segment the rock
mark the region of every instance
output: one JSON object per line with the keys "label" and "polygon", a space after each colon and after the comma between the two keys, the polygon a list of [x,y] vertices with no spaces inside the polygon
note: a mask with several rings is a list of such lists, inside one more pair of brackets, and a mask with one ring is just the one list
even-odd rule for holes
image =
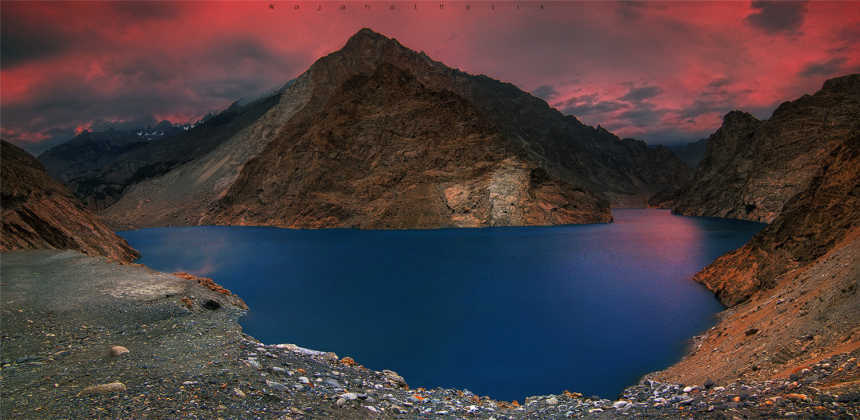
{"label": "rock", "polygon": [[287,391],[287,386],[284,384],[278,382],[267,380],[266,381],[266,385],[274,390],[279,391]]}
{"label": "rock", "polygon": [[103,394],[121,392],[127,391],[127,386],[120,382],[113,382],[111,383],[89,386],[83,389],[78,395]]}
{"label": "rock", "polygon": [[558,400],[556,397],[551,397],[544,401],[548,405],[557,405],[559,401]]}
{"label": "rock", "polygon": [[287,370],[281,367],[274,366],[270,369],[275,373],[285,374]]}
{"label": "rock", "polygon": [[786,398],[794,400],[799,400],[806,401],[810,399],[807,395],[799,393],[790,393],[785,395]]}
{"label": "rock", "polygon": [[237,397],[242,399],[246,397],[246,395],[243,391],[238,388],[233,388],[233,394]]}
{"label": "rock", "polygon": [[301,383],[306,385],[310,383],[310,381],[307,377],[303,376],[300,376],[298,379]]}
{"label": "rock", "polygon": [[403,377],[391,370],[383,370],[382,372],[386,379],[390,382],[397,386],[402,388],[407,386],[407,384]]}
{"label": "rock", "polygon": [[112,346],[110,350],[110,355],[114,357],[117,357],[129,353],[129,351],[126,347],[120,346]]}
{"label": "rock", "polygon": [[246,362],[250,366],[257,369],[262,369],[262,367],[260,363],[255,359],[257,358],[248,358]]}
{"label": "rock", "polygon": [[364,406],[366,409],[375,414],[377,414],[379,413],[378,409],[373,406]]}
{"label": "rock", "polygon": [[345,393],[341,395],[341,398],[352,401],[357,399],[358,397],[359,396],[355,393],[349,392],[351,393]]}

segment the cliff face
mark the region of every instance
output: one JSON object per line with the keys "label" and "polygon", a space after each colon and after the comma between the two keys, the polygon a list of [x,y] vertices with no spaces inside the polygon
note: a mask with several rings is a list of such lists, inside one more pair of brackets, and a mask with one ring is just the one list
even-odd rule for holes
{"label": "cliff face", "polygon": [[860,123],[860,75],[852,75],[827,81],[819,92],[780,105],[769,120],[761,121],[746,113],[734,111],[725,116],[723,126],[709,138],[705,157],[698,167],[691,182],[671,198],[654,204],[672,207],[674,213],[685,215],[735,218],[770,223],[777,217],[788,200],[809,187],[811,181],[818,173],[828,155],[848,138],[856,134]]}
{"label": "cliff face", "polygon": [[210,223],[313,227],[354,226],[388,228],[414,228],[609,222],[609,206],[643,206],[649,195],[685,180],[689,171],[668,149],[650,148],[643,142],[618,138],[604,129],[589,127],[551,108],[543,101],[505,83],[451,69],[366,28],[352,37],[342,49],[318,60],[310,69],[285,87],[277,104],[209,153],[160,175],[129,186],[117,203],[102,212],[114,226],[135,227]]}
{"label": "cliff face", "polygon": [[[709,150],[712,159],[720,153],[729,154],[746,144],[722,142],[718,135],[740,138],[746,132],[755,140],[764,124],[773,132],[785,134],[786,149],[813,150],[816,169],[805,155],[786,161],[797,162],[799,174],[793,175],[789,169],[785,176],[805,180],[803,188],[785,202],[769,225],[744,246],[719,258],[693,278],[714,292],[729,309],[723,313],[720,323],[699,339],[695,350],[678,364],[656,375],[660,379],[692,382],[706,380],[763,379],[788,376],[810,364],[834,354],[856,351],[860,346],[860,296],[857,291],[860,278],[860,167],[860,134],[856,124],[860,119],[856,95],[859,79],[856,75],[828,81],[821,93],[782,106],[778,112],[785,128],[758,122],[744,115],[734,115],[743,121],[730,124],[737,131],[715,135],[723,151]],[[743,153],[737,168],[727,164],[723,169],[727,180],[740,173],[774,173],[767,168],[743,169],[755,163],[770,160]],[[822,155],[790,128],[804,131],[812,124],[808,112],[823,117],[812,134],[830,149]],[[779,187],[774,193],[778,197],[786,191]],[[830,112],[822,111],[824,104]]]}
{"label": "cliff face", "polygon": [[0,161],[2,172],[2,235],[0,239],[0,250],[7,251],[21,249],[71,249],[95,256],[106,256],[116,260],[130,262],[140,255],[86,209],[59,183],[48,176],[41,164],[26,152],[3,140]]}

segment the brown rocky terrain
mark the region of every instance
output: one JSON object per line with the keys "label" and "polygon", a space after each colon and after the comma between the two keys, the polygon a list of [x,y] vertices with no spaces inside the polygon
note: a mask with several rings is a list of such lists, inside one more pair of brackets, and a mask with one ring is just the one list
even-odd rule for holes
{"label": "brown rocky terrain", "polygon": [[428,228],[448,226],[538,225],[607,222],[611,220],[608,203],[589,191],[565,183],[529,159],[527,154],[504,141],[500,133],[467,101],[452,92],[429,89],[404,70],[389,64],[382,64],[369,76],[356,76],[345,82],[320,111],[306,108],[294,117],[260,155],[246,164],[239,178],[203,220],[223,224],[268,224],[293,227]]}
{"label": "brown rocky terrain", "polygon": [[[809,175],[804,188],[785,202],[771,222],[746,245],[721,257],[693,278],[715,292],[722,302],[731,307],[722,314],[719,324],[697,339],[695,349],[679,363],[655,376],[663,380],[692,382],[710,379],[717,381],[786,377],[830,355],[856,351],[860,346],[860,296],[857,292],[860,268],[860,133],[857,129],[860,113],[857,107],[857,95],[860,77],[855,75],[829,81],[815,97],[807,97],[780,107],[778,121],[801,130],[812,124],[802,105],[811,107],[807,111],[826,120],[816,125],[816,137],[830,148],[824,156],[814,152],[817,167],[813,170],[803,165],[813,165],[805,157],[794,159],[801,162],[794,182]],[[762,124],[744,115],[733,115],[746,123],[730,122],[733,132],[756,133]],[[771,133],[786,133],[787,148],[795,147],[798,139],[791,131],[769,122]],[[829,386],[858,388],[860,377],[855,373]],[[728,196],[712,196],[706,208],[731,208],[719,200]],[[774,196],[784,195],[786,182],[775,186]],[[733,137],[729,132],[717,133],[712,139],[722,136]],[[788,118],[788,112],[796,112],[798,121]],[[757,168],[756,173],[767,173],[768,168]],[[821,111],[824,102],[832,112]],[[741,159],[741,168],[752,163]],[[767,213],[751,211],[763,218]],[[853,96],[839,92],[854,92]]]}
{"label": "brown rocky terrain", "polygon": [[61,184],[50,177],[40,162],[26,152],[6,141],[2,141],[0,164],[2,171],[2,234],[0,238],[0,250],[5,251],[21,249],[74,249],[93,256],[104,256],[120,261],[129,262],[139,257],[138,253],[112,231],[87,209]]}
{"label": "brown rocky terrain", "polygon": [[249,224],[315,228],[341,226],[409,228],[608,222],[610,207],[641,207],[652,194],[685,181],[690,170],[665,147],[649,148],[643,141],[620,139],[602,128],[592,128],[549,107],[546,103],[506,83],[452,69],[365,28],[353,36],[341,50],[324,57],[283,89],[277,104],[212,151],[162,174],[128,186],[119,200],[102,213],[113,226],[128,228],[171,225],[222,224]]}
{"label": "brown rocky terrain", "polygon": [[672,196],[659,195],[650,201],[652,205],[672,208],[673,212],[684,215],[734,218],[769,223],[777,217],[788,200],[807,188],[829,154],[848,138],[856,134],[860,125],[860,75],[855,74],[827,81],[819,92],[780,105],[769,120],[760,121],[751,115],[740,111],[733,111],[726,115],[722,127],[709,138],[705,157],[699,165],[691,182]]}

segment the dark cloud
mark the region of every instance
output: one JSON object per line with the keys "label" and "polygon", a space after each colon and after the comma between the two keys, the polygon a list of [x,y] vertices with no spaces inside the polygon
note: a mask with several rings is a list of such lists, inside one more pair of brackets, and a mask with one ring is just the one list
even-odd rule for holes
{"label": "dark cloud", "polygon": [[56,55],[70,49],[76,41],[76,37],[66,33],[56,26],[47,26],[32,17],[21,11],[18,3],[12,3],[7,8],[5,3],[0,18],[0,68],[5,69],[11,68],[26,62]]}
{"label": "dark cloud", "polygon": [[198,50],[181,54],[150,55],[137,53],[113,53],[101,62],[100,73],[87,75],[59,70],[48,79],[30,89],[25,99],[5,104],[2,110],[2,121],[18,131],[4,131],[4,136],[15,137],[19,144],[40,138],[53,145],[58,135],[70,139],[78,126],[113,124],[119,127],[138,127],[154,124],[154,115],[195,117],[223,107],[236,100],[253,98],[284,83],[309,64],[310,58],[300,54],[280,54],[259,40],[239,37],[215,39]]}
{"label": "dark cloud", "polygon": [[770,34],[783,33],[791,33],[795,32],[802,26],[807,9],[806,1],[763,1],[757,0],[751,2],[751,7],[757,11],[747,16],[745,20],[750,25]]}
{"label": "dark cloud", "polygon": [[826,61],[817,63],[808,63],[798,74],[803,77],[817,77],[822,76],[827,77],[841,72],[843,66],[848,60],[844,57],[835,57]]}
{"label": "dark cloud", "polygon": [[708,85],[709,88],[721,88],[730,84],[730,80],[727,78],[719,78],[721,79],[716,79],[710,82]]}
{"label": "dark cloud", "polygon": [[588,94],[574,97],[556,105],[563,113],[578,116],[585,116],[589,115],[611,113],[627,107],[626,104],[614,101],[608,101],[600,100],[598,94]]}
{"label": "dark cloud", "polygon": [[668,110],[657,108],[654,104],[643,102],[638,104],[633,108],[617,114],[619,118],[628,122],[630,126],[639,127],[643,127],[656,126],[660,121],[662,116],[666,114]]}
{"label": "dark cloud", "polygon": [[532,93],[533,95],[545,100],[545,101],[549,101],[553,97],[557,96],[558,92],[553,86],[549,85],[542,85],[533,90]]}
{"label": "dark cloud", "polygon": [[635,88],[631,88],[628,93],[618,99],[622,101],[631,102],[639,102],[656,96],[663,92],[661,88],[657,86],[644,86],[646,87]]}
{"label": "dark cloud", "polygon": [[619,1],[617,11],[622,18],[629,20],[637,20],[641,18],[643,14],[643,9],[647,8],[647,3],[640,1]]}

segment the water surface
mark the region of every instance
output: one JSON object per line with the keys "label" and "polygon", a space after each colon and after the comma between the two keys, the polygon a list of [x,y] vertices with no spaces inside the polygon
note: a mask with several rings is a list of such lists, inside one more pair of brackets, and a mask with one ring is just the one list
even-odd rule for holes
{"label": "water surface", "polygon": [[720,255],[743,244],[764,225],[741,221],[675,216],[664,210],[613,210],[615,223],[602,225],[414,231],[305,230],[247,227],[209,227],[159,228],[120,232],[143,256],[139,262],[161,271],[186,271],[210,277],[242,297],[251,309],[240,321],[245,331],[266,343],[291,343],[348,356],[371,369],[392,369],[404,376],[411,387],[455,387],[506,400],[569,390],[611,398],[646,373],[663,368],[680,359],[688,338],[710,327],[721,306],[712,294],[689,278]]}

